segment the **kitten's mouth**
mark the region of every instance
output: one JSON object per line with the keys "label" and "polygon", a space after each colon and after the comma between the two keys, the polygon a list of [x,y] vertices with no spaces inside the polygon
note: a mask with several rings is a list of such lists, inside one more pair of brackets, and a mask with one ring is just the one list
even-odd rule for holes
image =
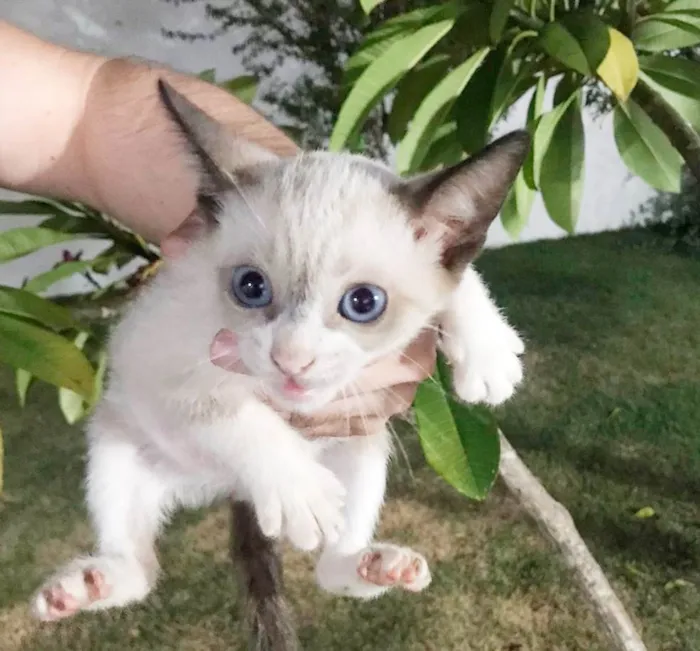
{"label": "kitten's mouth", "polygon": [[287,378],[282,387],[282,392],[286,398],[289,398],[297,400],[303,400],[309,398],[309,390],[292,378]]}

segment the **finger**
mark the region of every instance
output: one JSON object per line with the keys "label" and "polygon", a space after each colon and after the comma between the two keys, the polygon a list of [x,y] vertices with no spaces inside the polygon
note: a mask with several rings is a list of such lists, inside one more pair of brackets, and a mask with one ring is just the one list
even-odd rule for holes
{"label": "finger", "polygon": [[359,388],[363,392],[368,392],[401,384],[422,381],[432,373],[435,367],[437,334],[431,329],[426,329],[400,354],[383,358],[368,366],[363,372],[357,383]]}

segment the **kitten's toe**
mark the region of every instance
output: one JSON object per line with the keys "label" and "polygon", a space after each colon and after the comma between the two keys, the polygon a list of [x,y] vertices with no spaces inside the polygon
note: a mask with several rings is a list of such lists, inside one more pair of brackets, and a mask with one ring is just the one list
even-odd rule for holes
{"label": "kitten's toe", "polygon": [[90,567],[81,570],[77,568],[71,572],[66,572],[48,582],[35,596],[32,609],[35,616],[42,621],[53,621],[69,617],[96,601],[104,599],[109,595],[110,589],[106,583],[104,575],[97,569]]}
{"label": "kitten's toe", "polygon": [[358,574],[363,580],[378,586],[387,587],[397,587],[414,592],[418,592],[426,588],[431,581],[431,577],[427,562],[423,556],[411,549],[388,544],[376,544],[367,550],[360,558],[357,569]]}
{"label": "kitten's toe", "polygon": [[344,522],[343,511],[345,489],[334,473],[315,461],[302,473],[285,483],[284,494],[280,496],[284,513],[286,534],[293,545],[304,552],[316,549],[324,539],[329,545],[338,541]]}
{"label": "kitten's toe", "polygon": [[97,556],[76,559],[60,570],[41,587],[32,600],[31,608],[34,616],[41,621],[53,621],[71,616],[82,610],[100,610],[141,600],[151,589],[154,577],[149,578],[143,567],[136,560],[117,556]]}

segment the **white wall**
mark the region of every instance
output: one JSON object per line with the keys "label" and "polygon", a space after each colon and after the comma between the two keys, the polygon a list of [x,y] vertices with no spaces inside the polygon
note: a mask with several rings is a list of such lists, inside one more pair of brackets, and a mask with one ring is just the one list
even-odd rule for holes
{"label": "white wall", "polygon": [[[195,72],[214,67],[222,78],[243,73],[242,65],[230,53],[231,46],[241,38],[241,33],[231,34],[214,41],[203,41],[192,44],[163,38],[160,27],[190,31],[207,31],[209,26],[204,13],[203,3],[166,4],[161,0],[0,0],[0,19],[6,19],[49,40],[110,55],[134,55],[167,63],[183,71]],[[592,232],[615,228],[628,222],[632,213],[652,192],[638,179],[631,180],[615,149],[610,118],[597,122],[586,119],[586,178],[582,210],[578,228],[578,232]],[[48,269],[59,259],[61,246],[55,250],[42,252],[0,267],[0,283],[18,284],[24,276]],[[522,233],[521,241],[558,237],[565,235],[547,216],[539,198],[533,208],[529,223]],[[527,102],[527,98],[513,109],[504,130],[523,125]],[[488,246],[500,246],[512,242],[499,223],[495,224],[489,236]],[[0,225],[0,230],[14,225],[6,218]],[[80,242],[64,247],[73,250],[84,248]],[[69,290],[64,283],[56,290]]]}

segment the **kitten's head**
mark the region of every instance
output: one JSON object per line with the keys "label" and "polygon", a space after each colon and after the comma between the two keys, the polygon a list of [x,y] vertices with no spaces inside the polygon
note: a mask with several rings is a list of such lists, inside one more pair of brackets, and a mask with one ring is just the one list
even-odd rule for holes
{"label": "kitten's head", "polygon": [[400,178],[380,164],[360,156],[314,152],[282,160],[235,136],[162,81],[159,85],[162,100],[187,139],[200,174],[197,212],[179,231],[192,245],[180,264],[195,264],[208,270],[210,281],[217,284],[217,328],[227,328],[237,334],[241,359],[251,373],[261,380],[269,396],[283,406],[300,412],[316,408],[344,391],[351,391],[361,369],[384,355],[400,351],[444,308],[466,265],[477,255],[526,154],[530,138],[519,131],[495,142],[476,156],[447,169],[407,179]]}

